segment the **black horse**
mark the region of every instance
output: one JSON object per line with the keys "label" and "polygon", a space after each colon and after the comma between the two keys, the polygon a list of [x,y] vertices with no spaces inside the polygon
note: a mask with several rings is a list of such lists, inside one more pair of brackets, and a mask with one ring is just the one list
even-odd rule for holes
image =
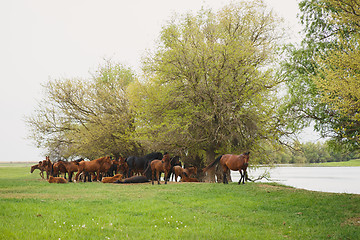
{"label": "black horse", "polygon": [[131,176],[133,177],[122,179],[123,180],[118,180],[113,183],[117,183],[124,184],[129,183],[141,183],[150,182],[150,180],[149,180],[144,176]]}
{"label": "black horse", "polygon": [[127,177],[131,177],[132,175],[132,173],[138,173],[145,174],[148,179],[152,178],[151,177],[151,171],[148,171],[144,172],[150,164],[151,161],[155,159],[162,159],[163,156],[162,153],[158,152],[154,152],[141,157],[131,156],[126,159],[126,161],[128,165],[128,172]]}

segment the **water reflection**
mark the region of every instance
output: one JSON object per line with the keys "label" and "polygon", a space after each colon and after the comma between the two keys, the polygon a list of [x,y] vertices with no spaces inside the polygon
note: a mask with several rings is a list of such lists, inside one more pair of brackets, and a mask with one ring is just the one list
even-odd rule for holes
{"label": "water reflection", "polygon": [[[360,167],[279,167],[273,168],[262,167],[255,169],[249,169],[249,177],[252,179],[256,178],[266,171],[270,172],[271,181],[277,182],[286,185],[309,190],[327,192],[360,194]],[[240,177],[239,172],[233,172],[231,173],[233,181],[239,181]],[[266,180],[262,180],[262,182],[269,182]]]}

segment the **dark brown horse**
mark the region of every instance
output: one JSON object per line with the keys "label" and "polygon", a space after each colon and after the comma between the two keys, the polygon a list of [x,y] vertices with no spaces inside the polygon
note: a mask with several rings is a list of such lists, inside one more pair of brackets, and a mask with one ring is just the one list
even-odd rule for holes
{"label": "dark brown horse", "polygon": [[162,160],[158,160],[158,159],[151,161],[150,165],[152,173],[152,184],[154,184],[154,176],[156,171],[156,178],[158,182],[159,185],[160,183],[160,176],[161,172],[165,172],[164,173],[165,184],[167,184],[167,178],[171,168],[170,159],[170,157],[168,153],[167,153],[163,156]]}
{"label": "dark brown horse", "polygon": [[118,162],[117,172],[123,174],[124,177],[128,172],[129,167],[128,166],[127,162],[125,161],[126,159],[122,157],[119,157]]}
{"label": "dark brown horse", "polygon": [[78,171],[78,165],[77,163],[81,162],[77,160],[78,161],[73,161],[67,162],[63,161],[59,161],[59,164],[63,166],[64,168],[65,166],[66,171],[68,174],[68,181],[71,182],[72,182],[73,173]]}
{"label": "dark brown horse", "polygon": [[238,183],[239,184],[241,183],[241,179],[243,184],[245,183],[246,172],[248,165],[250,152],[247,152],[240,155],[227,154],[219,156],[215,161],[210,164],[210,165],[203,169],[203,172],[205,172],[219,162],[223,168],[223,183],[227,185],[228,181],[226,177],[226,173],[229,169],[235,171],[239,171],[241,176],[241,177]]}
{"label": "dark brown horse", "polygon": [[97,181],[99,181],[100,177],[100,173],[107,172],[110,168],[112,164],[112,163],[109,156],[108,156],[90,161],[82,161],[79,163],[78,164],[78,171],[75,177],[75,180],[78,181],[78,178],[81,173],[86,173],[84,172],[92,173],[96,173]]}
{"label": "dark brown horse", "polygon": [[59,160],[59,161],[53,164],[53,171],[52,176],[55,177],[59,177],[61,173],[62,175],[63,173],[63,175],[66,180],[66,175],[67,171],[64,165],[62,160]]}
{"label": "dark brown horse", "polygon": [[133,177],[122,179],[123,180],[118,180],[113,183],[117,183],[124,184],[131,183],[145,183],[150,181],[145,177],[147,176],[131,176]]}

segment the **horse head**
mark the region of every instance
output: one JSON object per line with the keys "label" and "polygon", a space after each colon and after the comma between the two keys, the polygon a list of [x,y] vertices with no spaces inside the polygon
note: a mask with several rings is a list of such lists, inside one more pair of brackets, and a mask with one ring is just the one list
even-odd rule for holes
{"label": "horse head", "polygon": [[243,155],[242,153],[244,161],[244,165],[248,165],[249,159],[250,155],[249,157],[250,152],[245,152]]}
{"label": "horse head", "polygon": [[163,161],[169,163],[170,163],[170,154],[166,152],[167,153],[164,153],[162,160]]}

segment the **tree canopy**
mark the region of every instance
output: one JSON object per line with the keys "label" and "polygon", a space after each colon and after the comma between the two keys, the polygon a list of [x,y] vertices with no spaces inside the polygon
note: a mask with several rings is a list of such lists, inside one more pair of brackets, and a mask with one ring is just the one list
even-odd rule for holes
{"label": "tree canopy", "polygon": [[350,143],[357,149],[359,141],[357,129],[360,125],[357,118],[359,109],[357,88],[359,79],[359,2],[350,0],[313,0],[300,2],[301,20],[305,27],[306,36],[299,47],[292,46],[288,47],[290,54],[284,68],[284,74],[289,90],[288,117],[293,119],[292,123],[293,128],[300,128],[309,124],[310,120],[315,121],[315,127],[325,137],[331,137],[339,143]]}
{"label": "tree canopy", "polygon": [[133,113],[129,110],[128,105],[129,104],[126,93],[127,86],[135,79],[135,75],[132,70],[120,64],[115,64],[108,59],[89,79],[70,78],[50,80],[43,86],[45,93],[44,97],[33,114],[27,118],[27,122],[31,130],[31,138],[36,141],[39,147],[47,148],[51,155],[57,158],[66,158],[72,156],[78,156],[87,157],[91,159],[107,154],[112,154],[118,157],[121,154],[128,154],[136,150],[138,145],[133,139],[134,126],[133,125]]}
{"label": "tree canopy", "polygon": [[136,122],[140,134],[152,144],[166,146],[176,151],[202,151],[206,154],[208,162],[213,161],[215,153],[239,151],[251,149],[262,140],[275,140],[280,134],[280,129],[283,123],[277,116],[277,104],[276,93],[278,82],[274,75],[271,65],[275,60],[277,47],[283,36],[283,32],[278,27],[281,20],[274,15],[272,11],[268,10],[261,0],[228,5],[215,14],[212,10],[203,9],[196,14],[189,13],[182,16],[176,16],[164,26],[160,34],[160,41],[156,51],[145,58],[143,68],[146,77],[144,82],[139,84],[134,88],[132,96],[134,105],[137,110]]}

